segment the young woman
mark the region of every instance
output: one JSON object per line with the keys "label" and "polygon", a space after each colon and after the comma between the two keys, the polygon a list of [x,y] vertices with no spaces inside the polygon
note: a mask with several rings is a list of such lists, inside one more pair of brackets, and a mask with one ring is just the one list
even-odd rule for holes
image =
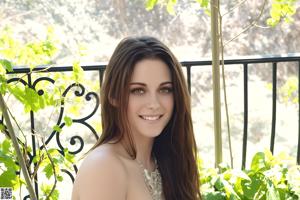
{"label": "young woman", "polygon": [[116,48],[106,68],[104,80],[101,90],[101,107],[103,131],[99,140],[86,157],[79,170],[73,188],[72,200],[201,200],[199,188],[199,178],[196,164],[197,152],[192,126],[190,102],[190,98],[180,64],[170,50],[158,40],[152,37],[130,37],[122,40]]}

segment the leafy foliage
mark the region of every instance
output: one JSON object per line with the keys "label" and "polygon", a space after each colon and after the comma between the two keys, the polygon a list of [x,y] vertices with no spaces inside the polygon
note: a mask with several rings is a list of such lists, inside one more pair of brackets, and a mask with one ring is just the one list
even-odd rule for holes
{"label": "leafy foliage", "polygon": [[48,106],[55,104],[54,95],[45,94],[44,96],[39,95],[35,90],[31,88],[26,85],[25,87],[18,84],[7,84],[8,77],[6,72],[12,72],[13,70],[12,65],[25,65],[29,66],[31,70],[35,68],[38,64],[44,63],[45,64],[50,64],[52,58],[55,54],[57,50],[55,37],[53,35],[53,31],[50,27],[48,30],[48,34],[44,40],[30,42],[24,43],[19,39],[14,38],[14,35],[12,29],[6,27],[5,29],[0,32],[0,72],[0,90],[1,94],[8,93],[12,95],[23,104],[26,112],[33,111],[35,112]]}
{"label": "leafy foliage", "polygon": [[83,75],[83,70],[80,65],[78,61],[77,61],[73,63],[73,81],[74,79],[76,83],[82,82],[84,76]]}
{"label": "leafy foliage", "polygon": [[157,4],[158,0],[148,0],[146,3],[146,9],[148,10],[152,10],[156,4]]}
{"label": "leafy foliage", "polygon": [[[25,153],[22,155],[26,158],[28,166],[27,166],[29,171],[32,176],[39,171],[42,171],[48,179],[55,178],[59,181],[63,181],[63,177],[61,173],[60,169],[72,169],[72,166],[75,161],[74,159],[74,155],[70,154],[66,148],[63,153],[63,154],[56,149],[40,150],[37,151],[37,156],[33,157],[32,162],[36,165],[32,172],[29,166],[29,159],[28,155],[33,155],[32,149],[28,148],[24,145],[23,145],[21,150]],[[4,139],[0,144],[0,153],[1,163],[5,164],[0,169],[1,174],[0,177],[0,187],[11,187],[16,191],[26,184],[22,177],[20,175],[20,168],[16,161],[17,161],[15,150],[12,146],[10,139]],[[42,192],[42,196],[46,197],[51,192],[52,185],[48,183],[42,183],[40,189]],[[58,199],[59,194],[58,190],[55,189],[53,193],[51,194],[50,199]]]}
{"label": "leafy foliage", "polygon": [[287,103],[288,102],[292,102],[293,104],[297,104],[299,100],[298,95],[298,78],[296,77],[291,77],[287,79],[287,80],[281,88],[280,87],[279,93],[281,94],[282,100],[282,101]]}
{"label": "leafy foliage", "polygon": [[[297,8],[296,4],[297,0],[272,0],[272,5],[269,14],[271,15],[270,16],[267,20],[267,24],[270,26],[275,26],[282,21],[286,22],[287,23],[293,22],[293,16],[296,12]],[[151,10],[158,4],[165,7],[168,13],[174,15],[175,13],[174,6],[176,5],[177,1],[178,0],[147,0],[146,3],[146,8],[147,10]],[[210,12],[209,13],[210,0],[192,0],[190,3],[194,3],[196,1],[205,11],[205,13],[209,14]]]}
{"label": "leafy foliage", "polygon": [[42,63],[45,64],[50,64],[52,56],[54,56],[58,49],[55,44],[58,42],[55,38],[53,33],[53,29],[49,26],[46,38],[44,40],[28,42],[25,44],[22,43],[20,39],[18,41],[15,37],[11,28],[6,27],[3,31],[0,32],[0,47],[2,47],[0,50],[0,55],[2,55],[5,59],[1,61],[1,65],[5,67],[8,71],[12,69],[12,65],[27,65],[32,69],[36,66]]}
{"label": "leafy foliage", "polygon": [[[73,70],[71,75],[66,75],[61,73],[57,73],[54,78],[56,80],[54,89],[50,91],[43,90],[43,95],[38,94],[38,88],[32,88],[27,85],[18,84],[18,82],[13,84],[7,84],[8,77],[7,76],[7,72],[13,72],[13,66],[23,65],[28,66],[32,70],[41,63],[46,64],[51,64],[52,57],[54,57],[58,49],[59,42],[54,35],[54,30],[48,27],[48,33],[44,40],[32,41],[25,43],[16,37],[15,38],[11,28],[6,28],[0,32],[0,90],[1,94],[7,94],[12,95],[24,105],[24,111],[27,112],[31,111],[36,112],[49,106],[57,106],[62,100],[62,91],[64,91],[66,86],[65,82],[69,80],[75,81],[77,84],[84,81],[84,73],[82,68],[79,63],[79,59],[73,63]],[[39,88],[43,89],[49,87],[49,82],[40,83]],[[70,107],[69,110],[72,113],[78,113],[81,108]],[[80,50],[78,57],[82,56],[82,50]],[[70,125],[70,120],[67,120],[66,124]],[[36,73],[33,70],[29,73]],[[78,98],[73,100],[78,101]]]}
{"label": "leafy foliage", "polygon": [[[49,28],[48,34],[44,40],[32,41],[25,43],[14,37],[13,31],[9,28],[6,28],[0,32],[0,91],[2,95],[6,94],[9,98],[12,94],[24,107],[25,112],[31,111],[36,112],[49,106],[58,106],[58,102],[62,102],[62,92],[65,88],[63,83],[50,92],[43,90],[43,95],[38,93],[38,88],[34,88],[30,85],[21,76],[17,82],[7,83],[8,77],[7,72],[13,72],[13,66],[18,65],[25,65],[30,67],[30,73],[35,73],[34,68],[39,64],[51,64],[51,61],[57,50],[57,45],[58,41],[54,39],[53,30]],[[63,181],[63,178],[61,169],[68,169],[72,170],[75,160],[74,155],[69,153],[68,149],[63,149],[63,151],[53,148],[49,148],[45,145],[40,149],[36,149],[34,154],[32,149],[27,144],[26,136],[18,138],[19,146],[26,162],[26,167],[33,181],[36,174],[43,175],[48,179],[47,183],[42,183],[39,185],[40,199],[59,199],[59,192],[55,187],[57,182]],[[22,186],[26,186],[26,183],[21,175],[22,173],[19,164],[16,152],[9,137],[5,134],[0,135],[0,187],[11,187],[16,191],[20,191]],[[78,61],[74,67],[74,71],[70,77],[59,75],[55,78],[66,78],[71,79],[77,83],[83,80],[83,71]],[[64,116],[64,122],[67,127],[72,125],[72,118],[68,116]],[[41,140],[44,144],[43,137],[39,133],[35,133],[37,140]],[[52,129],[61,133],[61,127],[55,125]],[[38,86],[41,88],[47,88],[49,83],[46,82]],[[5,133],[6,127],[0,122],[2,132]],[[19,84],[23,81],[24,84]]]}
{"label": "leafy foliage", "polygon": [[276,25],[280,22],[283,21],[288,23],[293,22],[293,15],[295,14],[297,9],[296,4],[297,0],[272,0],[272,7],[270,11],[270,17],[267,21],[267,24],[271,26],[275,26]]}
{"label": "leafy foliage", "polygon": [[[175,15],[175,11],[174,7],[176,6],[177,2],[177,0],[147,0],[146,3],[146,10],[152,10],[155,6],[155,5],[159,4],[164,7],[166,7],[167,12],[172,15]],[[207,9],[209,6],[209,0],[193,0],[195,1],[191,1],[191,3],[198,2],[201,7],[205,9],[207,13],[209,13]]]}
{"label": "leafy foliage", "polygon": [[250,200],[295,200],[300,198],[300,166],[295,165],[293,160],[283,153],[277,156],[273,156],[270,151],[266,150],[265,152],[259,152],[255,154],[252,160],[250,170],[240,170],[232,169],[227,166],[222,166],[218,169],[211,168],[207,169],[201,168],[200,171],[201,185],[202,183],[201,190],[205,200]]}
{"label": "leafy foliage", "polygon": [[17,177],[16,171],[20,171],[20,167],[16,164],[15,159],[16,161],[16,154],[11,144],[10,140],[6,139],[0,143],[0,156],[1,164],[2,164],[0,168],[1,173],[0,178],[0,187],[13,187],[11,188],[16,189],[21,185],[19,184],[21,180],[18,175]]}
{"label": "leafy foliage", "polygon": [[[292,76],[288,78],[287,79],[279,88],[278,94],[278,97],[279,101],[288,104],[292,104],[297,105],[299,100],[298,95],[298,79],[296,76]],[[272,83],[268,83],[266,86],[267,89],[272,90]]]}

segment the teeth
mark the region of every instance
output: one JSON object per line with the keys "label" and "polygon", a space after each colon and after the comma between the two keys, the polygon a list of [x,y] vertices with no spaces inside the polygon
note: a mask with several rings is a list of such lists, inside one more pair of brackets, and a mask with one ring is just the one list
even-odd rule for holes
{"label": "teeth", "polygon": [[151,121],[157,120],[161,117],[159,115],[157,116],[141,116],[143,119]]}

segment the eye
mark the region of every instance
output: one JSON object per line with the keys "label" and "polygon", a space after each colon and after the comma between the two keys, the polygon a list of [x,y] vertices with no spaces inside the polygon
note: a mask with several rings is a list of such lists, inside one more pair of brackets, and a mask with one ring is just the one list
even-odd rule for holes
{"label": "eye", "polygon": [[142,88],[134,88],[130,90],[130,93],[133,94],[137,95],[141,95],[145,93],[145,90]]}
{"label": "eye", "polygon": [[171,87],[164,87],[160,89],[160,92],[162,93],[169,94],[167,93],[172,93],[173,92],[173,88]]}

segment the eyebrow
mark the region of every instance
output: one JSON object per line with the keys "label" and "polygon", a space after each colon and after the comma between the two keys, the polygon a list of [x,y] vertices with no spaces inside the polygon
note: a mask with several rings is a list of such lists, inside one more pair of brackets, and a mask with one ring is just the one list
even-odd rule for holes
{"label": "eyebrow", "polygon": [[[146,86],[146,84],[141,82],[131,82],[130,85],[135,85]],[[171,81],[168,81],[160,83],[160,86],[168,84],[172,84],[172,82]]]}

